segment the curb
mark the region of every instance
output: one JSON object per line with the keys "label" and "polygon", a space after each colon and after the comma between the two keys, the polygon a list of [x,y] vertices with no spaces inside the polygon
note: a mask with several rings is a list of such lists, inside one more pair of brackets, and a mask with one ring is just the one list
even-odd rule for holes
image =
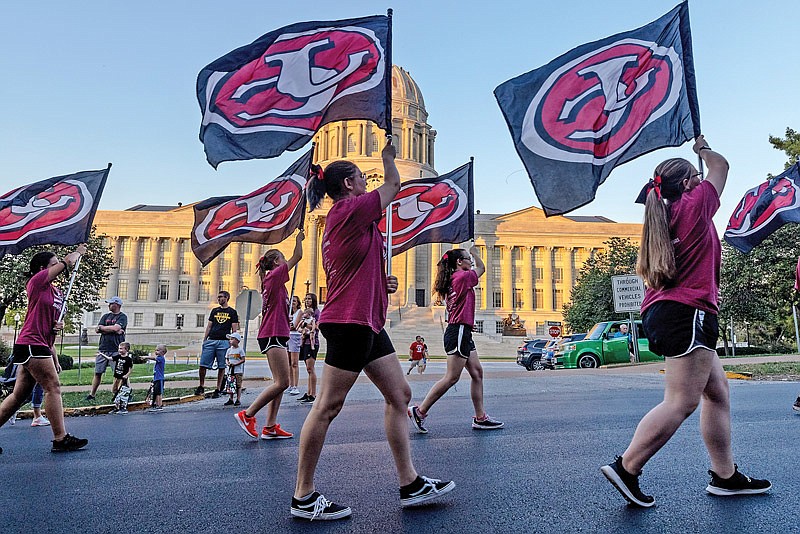
{"label": "curb", "polygon": [[[752,380],[753,378],[752,373],[746,372],[737,372],[725,371],[726,378],[732,380]],[[658,372],[661,374],[665,374],[665,370],[662,369]]]}
{"label": "curb", "polygon": [[[100,405],[64,409],[64,417],[90,416],[110,414],[115,409],[115,405],[110,404]],[[161,399],[164,406],[170,405],[176,405],[203,400],[211,397],[211,391],[202,395],[188,395],[180,397],[173,397]],[[144,401],[136,401],[128,404],[128,411],[143,411],[151,407]],[[33,410],[22,410],[17,413],[17,419],[33,419]]]}

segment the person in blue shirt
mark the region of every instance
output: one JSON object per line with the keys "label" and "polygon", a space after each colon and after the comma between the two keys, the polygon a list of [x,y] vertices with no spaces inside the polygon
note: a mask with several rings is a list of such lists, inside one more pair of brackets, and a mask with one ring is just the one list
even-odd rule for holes
{"label": "person in blue shirt", "polygon": [[153,372],[153,395],[154,403],[150,411],[163,410],[163,396],[165,380],[165,356],[167,349],[166,344],[157,344],[154,356],[147,355],[142,358],[155,361]]}

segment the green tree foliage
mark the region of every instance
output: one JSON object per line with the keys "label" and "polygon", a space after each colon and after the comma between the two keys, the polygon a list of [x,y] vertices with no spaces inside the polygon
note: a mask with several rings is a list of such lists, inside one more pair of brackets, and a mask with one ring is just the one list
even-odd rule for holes
{"label": "green tree foliage", "polygon": [[769,142],[777,149],[785,152],[789,158],[785,166],[787,168],[796,163],[800,160],[800,132],[797,132],[792,129],[787,127],[786,132],[786,137],[782,138],[771,136],[769,138]]}
{"label": "green tree foliage", "polygon": [[622,319],[628,318],[627,314],[614,312],[611,278],[614,275],[630,274],[635,273],[635,266],[638,253],[638,245],[633,243],[627,238],[614,237],[604,243],[606,250],[588,259],[582,268],[571,292],[571,301],[564,305],[563,314],[567,329],[572,332],[584,332],[599,321]]}
{"label": "green tree foliage", "polygon": [[[76,320],[82,311],[93,311],[100,296],[100,291],[104,288],[113,264],[111,249],[102,245],[102,237],[97,236],[93,227],[87,246],[88,251],[81,261],[68,303],[66,320],[67,324],[67,331],[74,331],[70,327]],[[30,260],[35,253],[45,250],[51,250],[61,259],[76,247],[54,246],[43,245],[29,248],[18,255],[7,255],[0,259],[0,317],[4,317],[8,309],[22,309],[27,307],[25,289],[27,280],[25,276],[30,266]],[[66,292],[70,277],[63,273],[55,282],[62,290]]]}

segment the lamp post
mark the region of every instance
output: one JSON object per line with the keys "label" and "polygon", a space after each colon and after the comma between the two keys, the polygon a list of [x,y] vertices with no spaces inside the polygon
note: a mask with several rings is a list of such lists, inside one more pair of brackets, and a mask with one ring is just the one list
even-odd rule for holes
{"label": "lamp post", "polygon": [[16,313],[14,316],[15,325],[14,330],[14,344],[16,344],[17,335],[18,331],[19,323],[21,318],[19,313]]}
{"label": "lamp post", "polygon": [[310,289],[311,281],[307,279],[305,282],[306,290],[306,294],[308,294],[310,293]]}

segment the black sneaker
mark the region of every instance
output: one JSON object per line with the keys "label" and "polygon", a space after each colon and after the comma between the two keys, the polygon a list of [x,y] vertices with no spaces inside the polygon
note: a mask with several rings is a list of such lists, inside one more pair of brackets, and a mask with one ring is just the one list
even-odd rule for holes
{"label": "black sneaker", "polygon": [[61,440],[52,440],[52,445],[51,452],[65,452],[76,451],[85,447],[88,443],[88,439],[77,438],[67,433]]}
{"label": "black sneaker", "polygon": [[242,403],[238,400],[234,401],[234,406],[240,406],[241,404]]}
{"label": "black sneaker", "polygon": [[344,518],[350,516],[352,512],[350,507],[345,507],[334,503],[323,496],[323,495],[316,491],[307,498],[302,501],[292,497],[291,515],[295,517],[311,520],[332,520]]}
{"label": "black sneaker", "polygon": [[436,479],[432,479],[422,476],[418,476],[416,480],[410,484],[400,488],[401,506],[409,506],[419,504],[433,499],[448,492],[455,488],[455,483],[452,481],[443,481]]}
{"label": "black sneaker", "polygon": [[424,425],[424,418],[419,415],[419,410],[417,406],[413,406],[408,409],[408,415],[414,425],[419,433],[427,433],[428,431]]}
{"label": "black sneaker", "polygon": [[223,405],[224,406],[230,406],[234,405],[234,401],[232,399],[228,399]]}
{"label": "black sneaker", "polygon": [[653,497],[642,492],[639,487],[639,477],[628,473],[622,466],[622,457],[617,456],[614,463],[600,467],[603,474],[622,495],[627,501],[634,505],[642,507],[650,507],[654,505],[655,501]]}
{"label": "black sneaker", "polygon": [[738,465],[734,464],[735,472],[730,478],[724,479],[718,476],[714,471],[710,470],[708,472],[711,476],[711,480],[706,488],[707,493],[719,496],[726,496],[756,494],[764,493],[770,490],[773,485],[767,480],[752,479],[738,471]]}
{"label": "black sneaker", "polygon": [[472,424],[472,429],[486,430],[499,429],[504,427],[504,423],[499,421],[491,418],[487,413],[484,420],[479,420],[473,417]]}
{"label": "black sneaker", "polygon": [[305,404],[313,404],[315,400],[315,396],[308,395],[304,400],[299,401],[300,403]]}
{"label": "black sneaker", "polygon": [[203,395],[204,393],[204,388],[201,386],[199,386],[195,389],[194,394],[197,395]]}
{"label": "black sneaker", "polygon": [[306,393],[304,393],[301,397],[296,400],[299,402],[303,402],[308,398],[308,394]]}
{"label": "black sneaker", "polygon": [[218,389],[215,389],[212,394],[211,397],[212,399],[216,399],[220,397],[220,393]]}
{"label": "black sneaker", "polygon": [[799,412],[800,412],[800,396],[798,396],[792,407],[794,411]]}
{"label": "black sneaker", "polygon": [[96,397],[94,395],[90,394],[85,397],[85,400],[90,401],[96,400],[95,399]]}

